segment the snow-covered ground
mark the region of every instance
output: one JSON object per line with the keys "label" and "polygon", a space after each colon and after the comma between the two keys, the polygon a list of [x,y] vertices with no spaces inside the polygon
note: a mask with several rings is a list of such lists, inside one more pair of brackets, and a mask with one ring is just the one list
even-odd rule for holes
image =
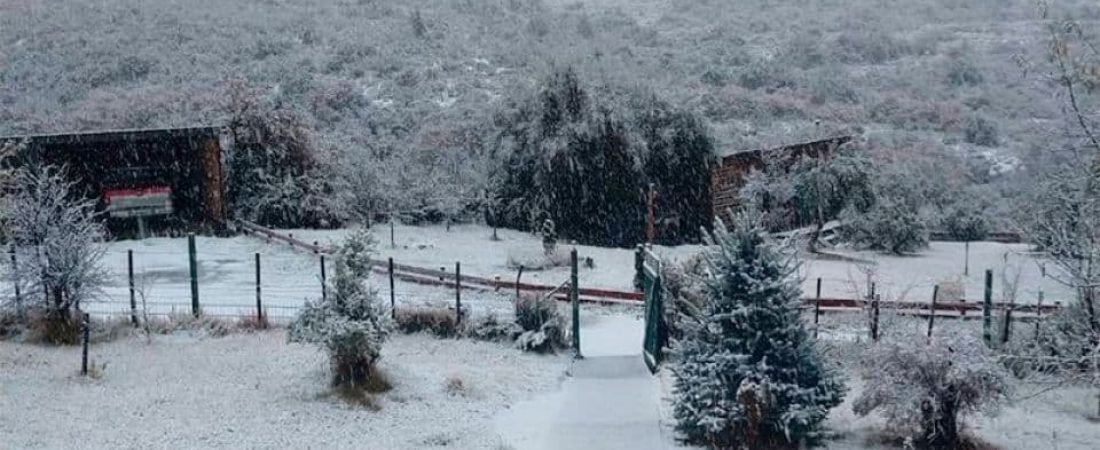
{"label": "snow-covered ground", "polygon": [[[135,337],[91,347],[93,362],[106,365],[101,379],[84,379],[78,375],[80,348],[0,343],[0,448],[23,449],[112,448],[155,449],[243,448],[266,449],[307,448],[404,449],[442,447],[469,449],[507,448],[493,427],[493,417],[507,405],[559,385],[565,366],[564,357],[527,355],[505,345],[465,340],[442,340],[424,335],[396,335],[384,346],[382,367],[396,387],[379,398],[380,411],[352,407],[326,394],[326,358],[316,347],[287,344],[283,331],[273,331],[208,339],[180,335],[154,336],[151,342]],[[444,387],[448,377],[460,378],[465,388],[455,394]]]}
{"label": "snow-covered ground", "polygon": [[[1002,272],[1006,266],[1020,269],[1018,303],[1035,303],[1040,289],[1044,290],[1047,305],[1059,300],[1065,303],[1074,296],[1051,278],[1042,278],[1037,261],[1031,256],[1027,245],[980,242],[971,243],[969,276],[964,276],[964,244],[955,242],[932,242],[930,248],[911,256],[898,256],[869,251],[850,251],[838,252],[852,259],[835,259],[805,256],[801,272],[805,296],[814,296],[817,277],[822,278],[822,295],[826,297],[861,298],[866,290],[866,266],[853,260],[873,261],[876,286],[884,300],[902,299],[930,301],[934,284],[945,281],[960,281],[965,284],[967,301],[978,301],[983,297],[984,270],[994,270],[994,300],[1002,301]],[[499,240],[491,240],[492,229],[478,225],[456,225],[448,230],[442,225],[422,226],[394,226],[394,247],[390,247],[390,229],[388,224],[378,224],[375,229],[380,255],[407,264],[452,270],[455,261],[461,261],[464,273],[487,277],[498,276],[512,280],[517,272],[507,264],[509,257],[538,255],[542,250],[540,238],[532,234],[510,230],[498,230]],[[595,263],[595,269],[582,268],[579,275],[581,286],[633,290],[634,249],[605,248],[577,245],[580,258],[591,257]],[[338,242],[347,231],[341,230],[282,230],[306,241]],[[686,245],[674,247],[657,246],[655,250],[669,264],[684,260],[700,252],[700,245]],[[556,285],[569,276],[567,266],[547,270],[524,272],[524,280]]]}
{"label": "snow-covered ground", "polygon": [[[212,315],[250,315],[255,313],[255,253],[261,254],[262,305],[273,319],[291,318],[306,299],[320,298],[322,290],[320,256],[303,252],[278,243],[270,243],[248,236],[222,238],[196,237],[200,304],[205,314]],[[92,313],[130,314],[130,297],[127,273],[127,250],[133,250],[138,306],[140,310],[144,292],[149,314],[163,314],[175,312],[191,312],[191,298],[187,242],[186,238],[151,238],[142,240],[126,240],[107,243],[104,265],[110,272],[110,280],[97,300],[83,305],[83,309]],[[455,295],[453,289],[397,281],[395,285],[395,302],[399,305],[453,306]],[[511,312],[511,299],[509,295],[465,289],[462,294],[463,306],[482,312],[490,311]],[[388,302],[390,290],[385,277],[374,275],[371,279],[381,298]],[[11,281],[6,278],[0,285],[2,295],[12,295]]]}

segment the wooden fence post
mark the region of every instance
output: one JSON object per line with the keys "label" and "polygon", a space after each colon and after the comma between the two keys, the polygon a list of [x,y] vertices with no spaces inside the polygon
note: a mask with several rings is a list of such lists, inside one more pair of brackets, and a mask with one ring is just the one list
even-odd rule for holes
{"label": "wooden fence post", "polygon": [[819,335],[819,322],[820,312],[821,298],[822,282],[822,278],[818,277],[816,281],[816,291],[814,311],[814,338],[817,339]]}
{"label": "wooden fence post", "polygon": [[985,273],[985,279],[983,303],[983,339],[986,345],[992,345],[992,295],[993,273],[991,269],[987,269]]}
{"label": "wooden fence post", "polygon": [[258,324],[263,321],[261,272],[261,256],[259,252],[256,252],[254,256],[255,260],[255,280],[256,302],[257,316]]}
{"label": "wooden fence post", "polygon": [[455,287],[456,309],[456,325],[460,325],[462,316],[461,303],[461,281],[460,262],[456,261],[455,266]]}
{"label": "wooden fence post", "polygon": [[197,253],[194,233],[189,233],[188,238],[189,268],[192,306],[192,312],[193,316],[198,317],[200,313],[199,290],[197,272]]}
{"label": "wooden fence post", "polygon": [[128,274],[128,278],[129,294],[131,310],[131,321],[133,326],[137,328],[138,324],[136,305],[135,284],[134,273],[133,252],[132,249],[127,250]]}
{"label": "wooden fence post", "polygon": [[938,296],[939,288],[939,284],[936,284],[934,287],[928,325],[927,336],[929,339],[932,337],[935,318]]}
{"label": "wooden fence post", "polygon": [[1005,306],[1005,316],[1002,333],[1001,340],[1001,344],[1004,345],[1009,341],[1011,333],[1012,315],[1014,308],[1014,304],[1010,304]]}
{"label": "wooden fence post", "polygon": [[396,320],[395,295],[394,270],[394,261],[391,256],[388,260],[388,272],[390,292],[391,310],[391,317]]}

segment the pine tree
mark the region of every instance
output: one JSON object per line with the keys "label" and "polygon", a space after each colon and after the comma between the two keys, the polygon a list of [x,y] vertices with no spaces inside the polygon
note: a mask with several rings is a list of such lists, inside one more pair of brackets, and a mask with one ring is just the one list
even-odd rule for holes
{"label": "pine tree", "polygon": [[678,422],[676,428],[688,442],[720,448],[766,448],[796,446],[815,437],[818,424],[826,417],[829,409],[841,403],[845,390],[842,380],[826,364],[802,323],[799,313],[799,292],[793,248],[766,240],[758,216],[739,214],[732,230],[716,219],[714,231],[706,236],[707,296],[685,318],[685,336],[674,344],[679,360],[674,369],[675,383],[674,415]]}

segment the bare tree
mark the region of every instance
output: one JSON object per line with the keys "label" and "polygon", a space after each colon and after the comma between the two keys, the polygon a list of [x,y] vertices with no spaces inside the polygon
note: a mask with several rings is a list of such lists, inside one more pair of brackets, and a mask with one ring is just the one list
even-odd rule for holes
{"label": "bare tree", "polygon": [[[12,190],[6,201],[3,216],[11,242],[25,254],[33,255],[19,265],[20,278],[30,281],[31,290],[44,293],[34,298],[44,299],[40,307],[44,309],[49,323],[58,324],[68,323],[73,308],[79,309],[81,302],[90,298],[106,280],[106,273],[101,264],[104,249],[96,243],[104,237],[102,225],[95,219],[95,203],[80,197],[72,191],[73,183],[65,179],[62,169],[46,166],[27,165],[16,170],[12,178]],[[50,338],[66,339],[64,335],[54,335]]]}

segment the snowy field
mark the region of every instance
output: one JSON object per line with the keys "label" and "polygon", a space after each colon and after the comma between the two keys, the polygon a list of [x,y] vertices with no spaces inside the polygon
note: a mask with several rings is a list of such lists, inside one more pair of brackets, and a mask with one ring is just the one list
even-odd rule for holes
{"label": "snowy field", "polygon": [[[135,337],[91,347],[91,356],[96,364],[107,364],[100,380],[79,377],[79,347],[51,347],[11,343],[0,344],[0,449],[64,449],[79,443],[81,448],[156,449],[242,448],[263,449],[312,448],[401,449],[444,447],[468,449],[506,448],[493,428],[493,417],[507,405],[557,386],[566,366],[564,357],[527,355],[504,344],[457,340],[442,340],[424,335],[396,335],[385,345],[381,366],[396,386],[379,398],[380,411],[351,407],[326,393],[326,358],[316,347],[287,344],[284,332],[276,331],[203,340],[185,335],[154,336],[151,342]],[[444,382],[451,376],[462,380],[463,390],[448,392]]]}
{"label": "snowy field", "polygon": [[[305,300],[319,298],[322,288],[319,257],[276,243],[269,244],[252,237],[217,238],[196,237],[200,304],[205,314],[216,316],[253,315],[255,311],[255,253],[261,254],[261,282],[263,305],[273,319],[292,317]],[[187,244],[186,238],[151,238],[142,240],[126,240],[107,243],[104,265],[110,272],[110,280],[97,301],[83,305],[83,309],[94,314],[129,314],[129,290],[127,274],[127,250],[133,250],[138,309],[144,292],[149,314],[162,314],[192,311]],[[398,281],[395,285],[395,301],[399,305],[454,307],[454,290]],[[479,312],[498,311],[511,311],[511,297],[490,292],[464,290],[462,297],[463,305]],[[390,286],[383,276],[374,275],[371,280],[381,297],[388,302]],[[10,281],[6,280],[0,287],[7,296],[13,295]]]}
{"label": "snowy field", "polygon": [[[866,265],[855,260],[867,261],[873,264],[877,290],[885,300],[930,301],[934,284],[946,281],[963,282],[967,301],[980,301],[983,294],[984,270],[994,270],[994,300],[1002,301],[1002,273],[1006,267],[1020,272],[1017,302],[1036,303],[1039,289],[1044,290],[1047,305],[1059,299],[1063,304],[1072,298],[1072,294],[1049,278],[1042,279],[1037,261],[1031,257],[1027,244],[971,243],[969,276],[964,276],[964,244],[953,242],[932,242],[930,248],[911,256],[897,256],[868,251],[838,252],[851,259],[830,259],[806,256],[801,271],[805,296],[814,296],[817,277],[822,278],[822,295],[826,297],[861,298],[866,291]],[[394,247],[390,246],[390,230],[388,224],[378,224],[375,229],[380,254],[400,263],[453,270],[455,261],[461,261],[464,273],[487,277],[500,276],[505,279],[514,279],[516,271],[508,266],[509,257],[530,257],[542,251],[541,239],[534,234],[502,229],[498,231],[499,241],[491,240],[492,229],[478,225],[457,225],[448,230],[443,226],[413,226],[397,225],[394,229]],[[608,288],[629,291],[633,290],[634,250],[583,246],[577,246],[579,257],[591,257],[595,263],[595,269],[581,268],[579,276],[582,286]],[[281,230],[309,242],[338,242],[347,231],[341,230]],[[568,267],[557,267],[549,270],[524,272],[523,280],[556,285],[568,277]],[[675,247],[656,246],[655,251],[671,264],[684,260],[699,252],[700,246],[686,245]]]}

